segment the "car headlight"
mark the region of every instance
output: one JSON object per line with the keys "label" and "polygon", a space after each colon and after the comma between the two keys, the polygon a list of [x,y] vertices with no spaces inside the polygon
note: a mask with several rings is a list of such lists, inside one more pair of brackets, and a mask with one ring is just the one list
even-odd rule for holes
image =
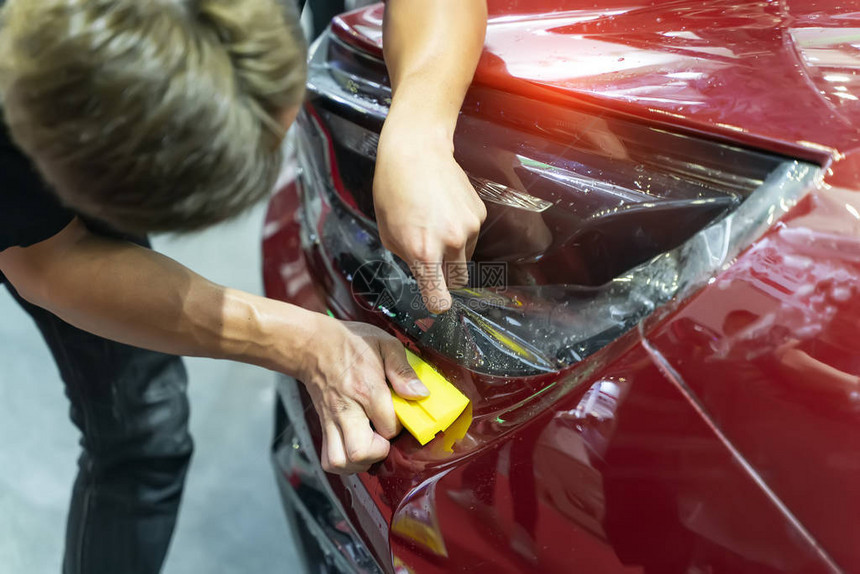
{"label": "car headlight", "polygon": [[[528,100],[520,96],[486,91],[481,112],[466,105],[455,138],[457,156],[489,211],[470,272],[470,287],[453,292],[453,309],[436,316],[426,311],[408,267],[382,248],[373,218],[372,185],[376,146],[390,96],[381,62],[356,52],[329,33],[314,45],[310,64],[309,100],[298,121],[299,155],[306,246],[314,262],[336,283],[329,285],[329,303],[345,316],[386,321],[422,347],[437,350],[472,371],[497,376],[525,376],[558,370],[584,359],[637,325],[663,305],[689,296],[726,266],[809,189],[820,170],[814,165],[651,127],[634,120]],[[536,126],[529,130],[504,112],[525,107],[535,114]]]}

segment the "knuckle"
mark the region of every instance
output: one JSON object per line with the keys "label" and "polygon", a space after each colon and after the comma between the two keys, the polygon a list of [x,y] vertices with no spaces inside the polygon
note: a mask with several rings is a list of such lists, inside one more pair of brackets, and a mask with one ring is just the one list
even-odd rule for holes
{"label": "knuckle", "polygon": [[379,397],[375,404],[375,414],[373,423],[374,427],[393,428],[396,424],[396,415],[392,398],[392,393],[387,387],[384,394],[380,393]]}
{"label": "knuckle", "polygon": [[366,404],[371,394],[371,390],[366,382],[366,381],[360,379],[349,382],[344,390],[346,395],[355,401],[361,404]]}
{"label": "knuckle", "polygon": [[410,235],[410,237],[403,242],[403,249],[408,256],[415,260],[424,261],[430,254],[430,243],[422,236],[418,233]]}
{"label": "knuckle", "polygon": [[399,363],[395,368],[395,373],[400,376],[405,378],[408,377],[415,377],[415,371],[408,362],[404,361]]}
{"label": "knuckle", "polygon": [[335,415],[340,415],[349,410],[349,403],[339,391],[335,389],[330,389],[325,392],[324,398],[324,402],[328,411]]}
{"label": "knuckle", "polygon": [[347,453],[347,456],[350,462],[360,464],[371,462],[375,462],[368,446],[363,445],[351,448]]}
{"label": "knuckle", "polygon": [[[386,381],[385,384],[378,385],[372,398],[373,407],[375,412],[379,413],[379,416],[383,417],[394,416],[393,411],[393,404],[391,400],[391,390]],[[391,406],[389,410],[389,405]]]}
{"label": "knuckle", "polygon": [[427,243],[421,243],[421,244],[414,246],[410,249],[410,253],[412,261],[422,263],[429,263],[433,258],[432,251]]}
{"label": "knuckle", "polygon": [[486,206],[483,202],[479,200],[477,204],[476,214],[478,218],[478,225],[482,224],[485,220],[487,216],[487,210]]}
{"label": "knuckle", "polygon": [[460,247],[465,244],[467,237],[467,231],[461,226],[459,226],[450,230],[445,240],[445,244],[450,247]]}
{"label": "knuckle", "polygon": [[326,472],[338,474],[344,472],[347,468],[347,463],[346,459],[338,457],[332,457],[330,454],[328,460],[323,461],[323,468]]}
{"label": "knuckle", "polygon": [[394,336],[386,332],[381,329],[377,329],[378,333],[376,335],[378,343],[379,343],[380,357],[384,363],[388,360],[390,355],[393,351],[396,352],[400,347],[399,340]]}

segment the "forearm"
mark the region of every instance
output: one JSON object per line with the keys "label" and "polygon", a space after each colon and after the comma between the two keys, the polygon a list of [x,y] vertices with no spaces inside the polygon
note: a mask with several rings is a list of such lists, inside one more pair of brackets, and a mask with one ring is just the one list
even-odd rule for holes
{"label": "forearm", "polygon": [[[448,288],[462,287],[462,272],[452,279],[448,270],[464,269],[475,249],[481,224],[486,216],[486,209],[471,184],[467,175],[454,159],[453,137],[460,109],[479,60],[485,36],[487,15],[486,0],[387,0],[384,22],[384,53],[393,91],[392,103],[379,139],[373,189],[375,212],[383,245],[411,266],[428,310],[437,313],[446,311],[453,304]],[[433,202],[434,209],[427,211],[428,200]]]}
{"label": "forearm", "polygon": [[393,97],[389,119],[398,122],[402,119],[418,129],[440,136],[447,142],[452,139],[457,117],[466,92],[471,82],[483,46],[487,16],[485,0],[389,0],[386,6],[384,26],[384,50],[386,63],[392,83]]}
{"label": "forearm", "polygon": [[9,273],[12,282],[26,298],[80,328],[123,343],[169,353],[239,360],[295,374],[313,322],[312,313],[286,304],[226,288],[210,282],[169,258],[135,245],[102,238],[86,232],[80,224],[72,224],[62,234],[75,234],[61,241],[62,248],[51,245],[52,253],[32,253],[29,259],[39,262],[39,269],[30,273]]}

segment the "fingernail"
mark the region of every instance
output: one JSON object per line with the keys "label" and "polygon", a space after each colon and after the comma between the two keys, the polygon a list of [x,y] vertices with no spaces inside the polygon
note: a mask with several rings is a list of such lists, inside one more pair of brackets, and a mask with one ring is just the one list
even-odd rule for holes
{"label": "fingernail", "polygon": [[409,382],[408,385],[410,392],[414,395],[425,397],[429,396],[429,391],[426,387],[420,380],[414,379]]}

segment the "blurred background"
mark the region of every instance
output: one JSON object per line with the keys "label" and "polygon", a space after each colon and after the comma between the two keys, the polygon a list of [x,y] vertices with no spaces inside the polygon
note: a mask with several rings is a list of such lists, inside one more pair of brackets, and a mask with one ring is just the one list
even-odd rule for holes
{"label": "blurred background", "polygon": [[[165,574],[297,572],[297,558],[268,457],[272,428],[274,374],[262,369],[238,363],[188,358],[191,429],[196,445],[177,528],[164,570]],[[79,432],[68,419],[68,404],[56,366],[32,321],[16,304],[4,287],[0,289],[0,574],[55,574],[60,571],[67,506],[76,469]],[[215,282],[261,294],[260,239],[264,209],[262,205],[239,219],[195,235],[179,238],[155,237],[154,247]]]}

